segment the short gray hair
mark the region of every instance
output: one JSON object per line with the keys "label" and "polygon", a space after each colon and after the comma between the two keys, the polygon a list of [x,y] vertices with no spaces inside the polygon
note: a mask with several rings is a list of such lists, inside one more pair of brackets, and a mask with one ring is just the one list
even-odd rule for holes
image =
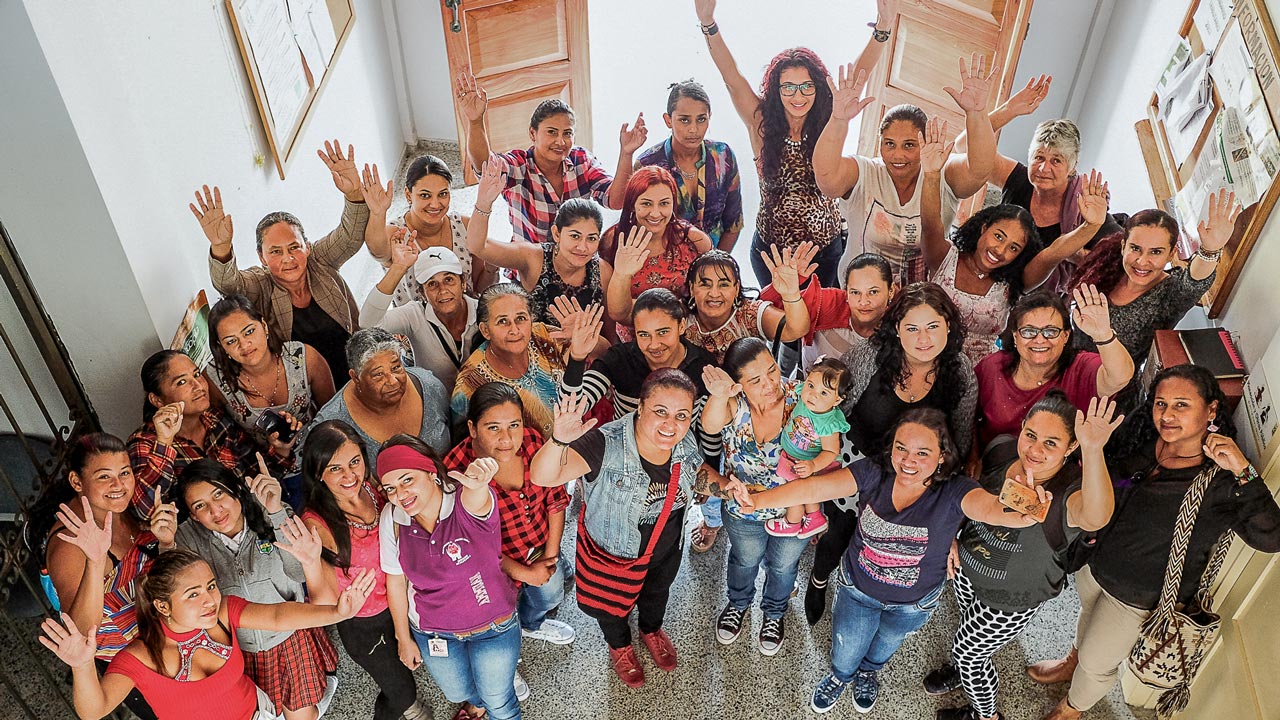
{"label": "short gray hair", "polygon": [[359,375],[362,371],[364,365],[375,355],[389,351],[395,352],[397,356],[401,356],[402,346],[392,333],[380,327],[372,327],[359,330],[352,334],[346,343],[345,352],[349,367]]}
{"label": "short gray hair", "polygon": [[1073,166],[1077,163],[1080,154],[1081,138],[1079,128],[1073,121],[1064,118],[1044,121],[1037,125],[1029,149],[1029,156],[1033,156],[1037,149],[1043,148],[1056,151],[1067,157]]}
{"label": "short gray hair", "polygon": [[308,242],[301,224],[297,217],[290,213],[283,211],[276,211],[268,214],[259,221],[255,231],[257,252],[261,254],[265,232],[273,226],[279,223],[284,223],[293,228],[304,244]]}

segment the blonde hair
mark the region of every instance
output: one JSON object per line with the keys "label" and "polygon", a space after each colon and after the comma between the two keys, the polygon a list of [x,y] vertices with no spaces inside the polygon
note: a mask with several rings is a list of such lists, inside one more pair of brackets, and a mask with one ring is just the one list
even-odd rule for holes
{"label": "blonde hair", "polygon": [[1055,119],[1042,122],[1036,127],[1029,149],[1029,156],[1033,156],[1038,148],[1057,151],[1066,157],[1074,168],[1079,158],[1081,138],[1078,126],[1072,121],[1068,119]]}

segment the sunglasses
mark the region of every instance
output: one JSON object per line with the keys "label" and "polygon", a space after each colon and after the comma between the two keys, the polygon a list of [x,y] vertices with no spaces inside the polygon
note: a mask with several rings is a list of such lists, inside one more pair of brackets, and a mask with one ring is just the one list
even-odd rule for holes
{"label": "sunglasses", "polygon": [[1038,335],[1051,340],[1057,338],[1064,332],[1064,328],[1053,326],[1040,327],[1028,326],[1024,326],[1015,330],[1019,337],[1026,340],[1032,340]]}
{"label": "sunglasses", "polygon": [[784,96],[794,96],[797,92],[806,97],[813,96],[816,90],[815,84],[811,81],[800,84],[782,83],[779,87],[780,93]]}

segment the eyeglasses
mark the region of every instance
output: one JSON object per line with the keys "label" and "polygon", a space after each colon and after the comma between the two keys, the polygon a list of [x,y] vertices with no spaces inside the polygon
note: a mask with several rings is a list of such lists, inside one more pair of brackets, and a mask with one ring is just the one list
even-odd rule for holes
{"label": "eyeglasses", "polygon": [[1049,340],[1057,338],[1064,332],[1064,328],[1053,326],[1040,327],[1028,326],[1023,326],[1016,330],[1017,334],[1023,339],[1028,340],[1033,340],[1038,334]]}
{"label": "eyeglasses", "polygon": [[803,96],[808,97],[814,95],[816,88],[815,84],[811,81],[800,84],[782,83],[779,87],[780,93],[784,96],[794,96],[797,91]]}

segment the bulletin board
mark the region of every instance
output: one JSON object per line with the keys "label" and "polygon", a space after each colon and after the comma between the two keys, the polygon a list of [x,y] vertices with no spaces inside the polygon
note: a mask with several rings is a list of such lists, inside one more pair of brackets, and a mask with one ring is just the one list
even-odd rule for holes
{"label": "bulletin board", "polygon": [[1177,216],[1183,232],[1178,251],[1187,258],[1198,248],[1197,223],[1207,215],[1207,196],[1223,187],[1233,190],[1245,208],[1220,261],[1215,283],[1201,301],[1213,319],[1221,315],[1265,222],[1280,195],[1280,140],[1275,129],[1280,126],[1280,73],[1277,69],[1280,45],[1263,0],[1192,0],[1147,107],[1147,118],[1135,125],[1157,205]]}
{"label": "bulletin board", "polygon": [[225,0],[230,19],[278,174],[282,181],[290,163],[299,150],[298,143],[355,23],[353,0]]}

